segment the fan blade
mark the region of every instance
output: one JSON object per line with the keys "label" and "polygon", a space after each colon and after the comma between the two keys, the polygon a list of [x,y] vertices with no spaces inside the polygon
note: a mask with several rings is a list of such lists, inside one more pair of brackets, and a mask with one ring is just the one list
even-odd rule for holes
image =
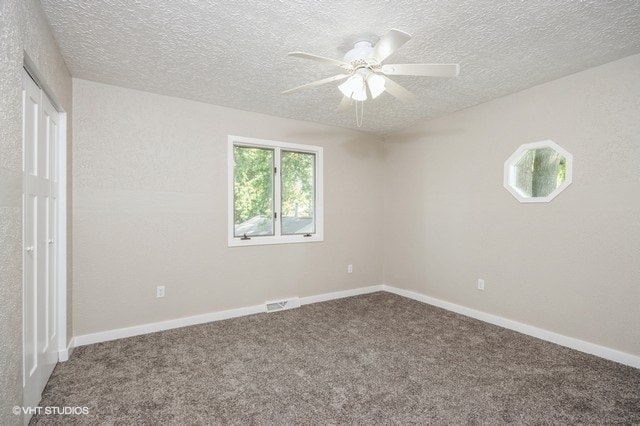
{"label": "fan blade", "polygon": [[372,53],[372,55],[380,64],[396,50],[408,41],[412,37],[403,31],[392,29],[384,35],[380,39],[376,44]]}
{"label": "fan blade", "polygon": [[385,76],[382,77],[385,79],[385,91],[387,92],[396,98],[404,102],[411,103],[415,101],[416,99],[415,95],[410,92],[392,80]]}
{"label": "fan blade", "polygon": [[287,90],[282,92],[282,94],[288,94],[300,90],[313,87],[319,86],[328,83],[346,78],[350,76],[350,74],[339,74],[334,76],[303,85]]}
{"label": "fan blade", "polygon": [[338,112],[342,112],[346,111],[350,108],[352,101],[350,97],[344,96],[337,109]]}
{"label": "fan blade", "polygon": [[291,52],[287,55],[307,59],[308,59],[323,63],[325,63],[339,66],[343,68],[351,68],[351,66],[345,62],[329,58],[324,57],[303,52]]}
{"label": "fan blade", "polygon": [[380,70],[383,74],[390,75],[406,75],[419,76],[442,77],[455,77],[459,75],[459,64],[387,64],[382,66]]}

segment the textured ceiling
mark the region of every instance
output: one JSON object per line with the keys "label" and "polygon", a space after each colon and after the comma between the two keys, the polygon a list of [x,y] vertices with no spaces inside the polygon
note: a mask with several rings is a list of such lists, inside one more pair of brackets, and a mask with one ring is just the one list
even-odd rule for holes
{"label": "textured ceiling", "polygon": [[405,128],[413,123],[455,111],[598,65],[640,52],[640,0],[527,1],[479,0],[475,1],[373,0],[329,1],[289,0],[204,1],[196,0],[40,0],[71,73],[75,77],[246,110],[349,128],[357,128],[354,111],[339,113],[335,110],[342,97],[334,83],[288,95],[280,94],[284,90],[339,73],[340,68],[286,56],[289,51],[302,51],[338,59],[362,36],[375,39],[393,27],[410,33],[413,37],[385,63],[459,62],[461,66],[460,77],[452,79],[393,77],[396,81],[419,96],[417,104],[403,104],[387,94],[364,104],[364,131],[386,133]]}

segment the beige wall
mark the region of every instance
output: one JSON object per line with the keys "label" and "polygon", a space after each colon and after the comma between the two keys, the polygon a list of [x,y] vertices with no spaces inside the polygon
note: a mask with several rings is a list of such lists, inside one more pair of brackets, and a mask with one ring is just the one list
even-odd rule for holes
{"label": "beige wall", "polygon": [[[81,80],[74,79],[74,175],[74,244],[74,334],[79,335],[257,304],[279,297],[304,296],[380,284],[382,279],[382,206],[381,202],[382,174],[381,141],[376,137],[330,127],[236,110]],[[325,242],[313,243],[227,248],[227,138],[228,134],[324,146]],[[166,285],[166,298],[155,299],[156,285]],[[354,274],[346,274],[347,263],[354,264]]]}
{"label": "beige wall", "polygon": [[[401,134],[387,137],[385,165],[385,283],[566,335],[640,356],[640,182],[640,55],[636,55],[416,126]],[[573,184],[549,204],[521,204],[503,188],[503,163],[520,144],[551,139],[574,155]],[[487,280],[484,293],[475,289],[478,277]]]}
{"label": "beige wall", "polygon": [[0,3],[0,47],[0,169],[0,384],[0,424],[21,424],[21,418],[12,414],[11,407],[22,404],[22,200],[22,70],[25,52],[35,66],[40,78],[53,98],[67,113],[71,113],[71,78],[50,31],[38,1],[5,0]]}

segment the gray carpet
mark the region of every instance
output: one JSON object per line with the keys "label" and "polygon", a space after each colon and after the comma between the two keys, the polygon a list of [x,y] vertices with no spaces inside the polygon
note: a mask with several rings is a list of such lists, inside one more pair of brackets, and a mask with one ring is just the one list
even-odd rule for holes
{"label": "gray carpet", "polygon": [[31,424],[266,424],[270,425],[347,424],[640,424],[640,371],[388,293],[376,293],[306,306],[289,311],[256,315],[76,348],[69,362],[58,364],[43,394],[42,406],[88,407],[88,415],[42,415],[34,417]]}

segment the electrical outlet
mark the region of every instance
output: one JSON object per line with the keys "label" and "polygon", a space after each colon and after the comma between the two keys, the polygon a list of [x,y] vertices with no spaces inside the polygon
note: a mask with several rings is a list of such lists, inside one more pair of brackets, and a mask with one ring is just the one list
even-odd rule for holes
{"label": "electrical outlet", "polygon": [[353,273],[353,266],[352,264],[348,264],[347,269],[347,273]]}
{"label": "electrical outlet", "polygon": [[159,298],[163,298],[165,295],[165,286],[157,286],[156,289],[156,297]]}
{"label": "electrical outlet", "polygon": [[480,290],[484,291],[485,287],[485,283],[484,279],[478,279],[477,285],[477,289]]}

